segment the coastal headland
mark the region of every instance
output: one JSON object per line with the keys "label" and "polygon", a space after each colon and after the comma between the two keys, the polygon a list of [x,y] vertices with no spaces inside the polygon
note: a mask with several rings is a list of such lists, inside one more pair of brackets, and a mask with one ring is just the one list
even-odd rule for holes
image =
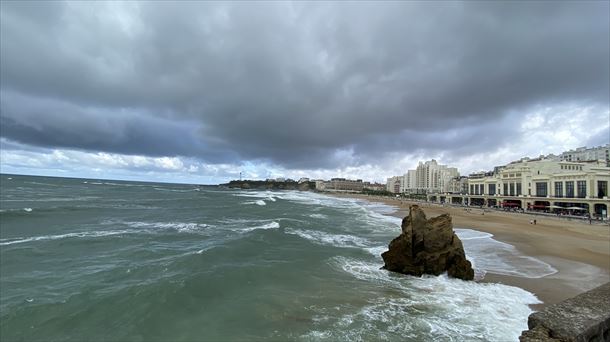
{"label": "coastal headland", "polygon": [[[417,204],[425,211],[428,218],[444,214],[451,215],[454,227],[472,229],[493,234],[494,239],[512,245],[523,255],[541,260],[556,269],[556,273],[539,278],[530,278],[487,273],[482,281],[487,282],[501,283],[522,288],[534,293],[543,303],[536,309],[568,299],[610,281],[610,229],[609,225],[591,224],[586,221],[578,222],[552,217],[538,217],[526,214],[461,207],[446,206],[423,202],[415,202],[385,197],[379,197],[356,194],[333,194],[333,196],[356,198],[382,203],[399,208],[392,215],[401,218],[408,215],[409,205]],[[536,226],[529,222],[536,218]]]}

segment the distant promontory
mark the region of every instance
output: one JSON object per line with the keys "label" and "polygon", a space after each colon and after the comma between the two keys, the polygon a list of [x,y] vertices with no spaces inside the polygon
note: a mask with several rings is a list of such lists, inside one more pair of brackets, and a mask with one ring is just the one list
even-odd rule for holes
{"label": "distant promontory", "polygon": [[315,190],[316,188],[315,182],[311,181],[299,181],[299,182],[292,180],[279,181],[275,180],[267,180],[263,181],[259,180],[233,180],[228,183],[220,184],[220,186],[224,186],[230,188],[248,189],[263,190],[295,190],[306,191]]}

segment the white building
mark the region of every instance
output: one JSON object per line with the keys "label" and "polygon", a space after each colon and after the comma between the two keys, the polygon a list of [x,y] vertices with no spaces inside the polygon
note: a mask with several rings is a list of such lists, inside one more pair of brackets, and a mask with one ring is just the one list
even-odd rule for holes
{"label": "white building", "polygon": [[600,217],[607,218],[610,202],[608,198],[610,178],[610,168],[602,161],[574,162],[551,159],[534,159],[524,158],[496,170],[496,172],[486,172],[471,174],[468,178],[468,191],[467,195],[449,194],[437,194],[428,196],[434,201],[485,206],[494,206],[537,210],[558,213],[581,214],[588,214],[594,217]]}
{"label": "white building", "polygon": [[406,173],[402,176],[403,178],[401,185],[401,192],[404,193],[411,193],[415,192],[416,186],[416,170],[408,170],[407,173]]}
{"label": "white building", "polygon": [[428,193],[435,192],[448,191],[449,189],[452,178],[459,177],[459,173],[457,168],[449,167],[439,164],[434,160],[423,162],[425,163],[420,162],[415,172],[416,177],[415,184],[417,189]]}
{"label": "white building", "polygon": [[558,158],[562,161],[567,161],[576,162],[580,161],[603,160],[606,165],[610,167],[610,144],[606,144],[605,146],[600,146],[591,148],[583,147],[576,148],[576,149],[567,151],[562,153]]}
{"label": "white building", "polygon": [[316,179],[318,180],[315,180],[315,186],[316,190],[322,191],[325,190],[325,181],[320,179]]}
{"label": "white building", "polygon": [[399,193],[401,192],[402,182],[404,181],[404,177],[402,176],[395,176],[387,179],[386,185],[386,189],[388,192],[395,193]]}

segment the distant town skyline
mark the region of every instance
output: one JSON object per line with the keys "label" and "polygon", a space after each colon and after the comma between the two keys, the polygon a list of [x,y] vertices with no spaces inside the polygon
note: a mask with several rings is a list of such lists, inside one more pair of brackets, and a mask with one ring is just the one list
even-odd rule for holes
{"label": "distant town skyline", "polygon": [[459,169],[461,174],[483,171],[520,159],[610,143],[610,4],[606,2],[474,2],[319,3],[285,2],[260,3],[164,2],[68,2],[2,1],[0,5],[0,173],[211,184],[242,178],[261,179],[280,177],[322,179],[341,177],[385,183],[387,178],[416,168],[419,162],[433,159]]}

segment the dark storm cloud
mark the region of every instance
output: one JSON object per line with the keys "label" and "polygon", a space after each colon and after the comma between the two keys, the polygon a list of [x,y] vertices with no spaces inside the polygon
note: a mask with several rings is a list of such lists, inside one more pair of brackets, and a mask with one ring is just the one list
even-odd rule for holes
{"label": "dark storm cloud", "polygon": [[[587,102],[609,107],[609,10],[607,2],[371,3],[217,3],[184,2],[177,6],[162,2],[114,4],[45,3],[46,9],[27,2],[2,2],[1,38],[2,136],[26,144],[109,151],[129,154],[194,156],[208,161],[265,160],[296,168],[340,166],[347,161],[359,164],[395,151],[452,151],[458,155],[498,146],[510,138],[529,106]],[[356,156],[345,160],[346,151]]]}

